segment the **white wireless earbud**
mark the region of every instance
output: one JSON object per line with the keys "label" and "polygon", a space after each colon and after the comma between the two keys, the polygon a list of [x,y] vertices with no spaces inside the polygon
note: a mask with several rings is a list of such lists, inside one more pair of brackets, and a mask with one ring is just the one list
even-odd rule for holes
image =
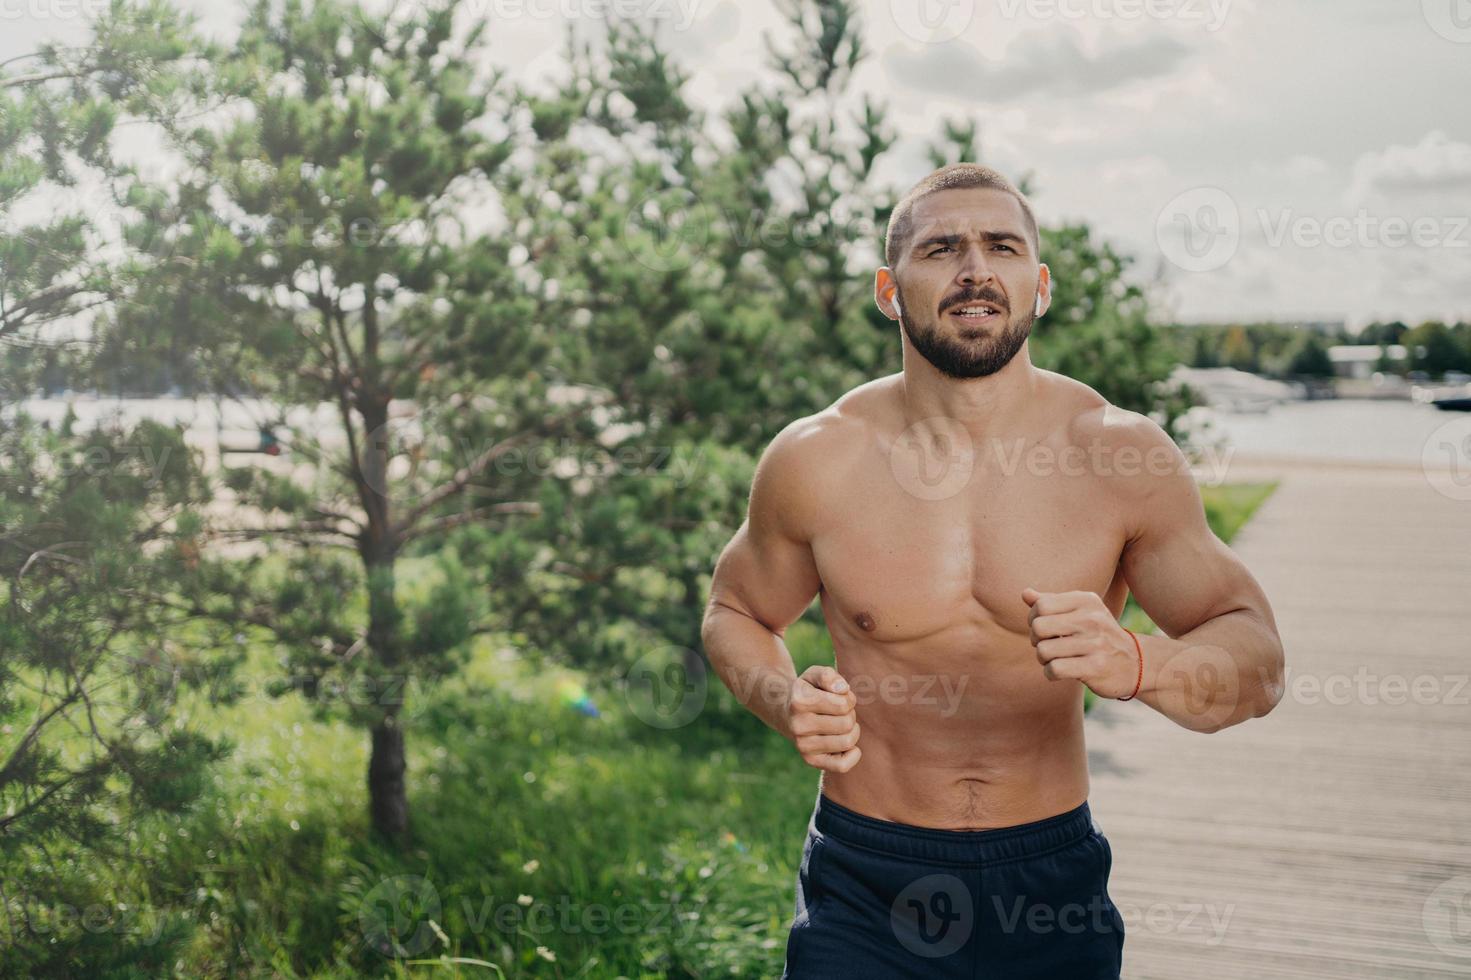
{"label": "white wireless earbud", "polygon": [[902,310],[900,304],[898,291],[896,289],[891,299],[891,301],[897,314],[902,318]]}
{"label": "white wireless earbud", "polygon": [[1035,301],[1034,308],[1034,317],[1039,317],[1042,313],[1042,297],[1038,294]]}

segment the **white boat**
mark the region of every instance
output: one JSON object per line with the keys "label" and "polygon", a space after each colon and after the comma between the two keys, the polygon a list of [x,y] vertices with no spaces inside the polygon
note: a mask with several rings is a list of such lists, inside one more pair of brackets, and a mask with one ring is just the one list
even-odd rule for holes
{"label": "white boat", "polygon": [[1302,387],[1231,368],[1194,368],[1178,365],[1171,374],[1171,381],[1176,384],[1185,384],[1201,393],[1209,406],[1217,410],[1235,413],[1262,413],[1281,403],[1299,400],[1303,397]]}

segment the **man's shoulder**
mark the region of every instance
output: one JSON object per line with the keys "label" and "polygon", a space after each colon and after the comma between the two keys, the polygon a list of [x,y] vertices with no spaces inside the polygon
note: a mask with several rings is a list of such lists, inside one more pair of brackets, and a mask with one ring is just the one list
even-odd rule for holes
{"label": "man's shoulder", "polygon": [[834,454],[846,455],[859,450],[865,439],[882,420],[886,402],[891,401],[894,376],[887,376],[866,382],[846,392],[823,409],[790,421],[773,439],[768,450],[777,454],[805,457],[814,453],[824,457]]}
{"label": "man's shoulder", "polygon": [[885,399],[892,383],[891,378],[879,378],[853,388],[819,411],[791,420],[775,435],[763,452],[760,465],[775,482],[802,487],[809,492],[842,480],[852,467],[862,465],[864,455],[871,443],[874,431],[882,422]]}
{"label": "man's shoulder", "polygon": [[1183,455],[1175,442],[1155,419],[1146,414],[1115,405],[1089,385],[1063,375],[1048,372],[1057,388],[1059,398],[1068,402],[1068,440],[1100,463],[1099,475],[1115,482],[1135,483],[1134,477],[1173,473],[1182,469]]}
{"label": "man's shoulder", "polygon": [[860,393],[861,385],[817,412],[791,420],[775,435],[762,452],[755,471],[752,490],[752,516],[783,527],[792,538],[807,541],[824,520],[824,501],[862,464],[861,457],[871,423],[870,393]]}

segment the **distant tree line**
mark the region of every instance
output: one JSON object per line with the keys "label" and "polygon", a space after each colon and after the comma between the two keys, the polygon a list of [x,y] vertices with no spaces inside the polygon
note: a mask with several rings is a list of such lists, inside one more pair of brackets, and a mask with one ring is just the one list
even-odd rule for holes
{"label": "distant tree line", "polygon": [[1419,372],[1434,379],[1453,371],[1471,373],[1471,323],[1429,320],[1412,327],[1400,321],[1373,322],[1354,335],[1343,329],[1325,331],[1297,325],[1266,322],[1215,324],[1180,324],[1164,332],[1167,344],[1181,363],[1198,368],[1229,367],[1270,377],[1330,377],[1335,373],[1327,351],[1330,346],[1353,344],[1404,345],[1408,356],[1403,360],[1392,359],[1384,351],[1374,370],[1400,374]]}

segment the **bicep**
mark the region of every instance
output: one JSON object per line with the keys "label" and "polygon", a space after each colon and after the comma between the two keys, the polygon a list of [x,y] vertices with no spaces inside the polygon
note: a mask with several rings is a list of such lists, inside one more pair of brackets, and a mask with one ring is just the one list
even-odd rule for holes
{"label": "bicep", "polygon": [[779,635],[804,612],[822,585],[803,520],[812,490],[802,482],[795,448],[780,436],[763,456],[753,480],[747,517],[717,560],[711,591],[711,603],[723,605],[746,614]]}
{"label": "bicep", "polygon": [[1179,637],[1213,618],[1235,610],[1265,608],[1265,595],[1243,562],[1211,529],[1205,515],[1201,493],[1178,448],[1161,431],[1158,437],[1168,441],[1175,462],[1169,472],[1149,472],[1139,478],[1138,491],[1132,495],[1130,509],[1134,527],[1120,562],[1125,578],[1140,607],[1170,637]]}
{"label": "bicep", "polygon": [[722,553],[716,565],[710,602],[728,607],[751,617],[779,636],[801,616],[819,589],[820,583],[810,549],[805,544],[753,526],[748,518]]}

